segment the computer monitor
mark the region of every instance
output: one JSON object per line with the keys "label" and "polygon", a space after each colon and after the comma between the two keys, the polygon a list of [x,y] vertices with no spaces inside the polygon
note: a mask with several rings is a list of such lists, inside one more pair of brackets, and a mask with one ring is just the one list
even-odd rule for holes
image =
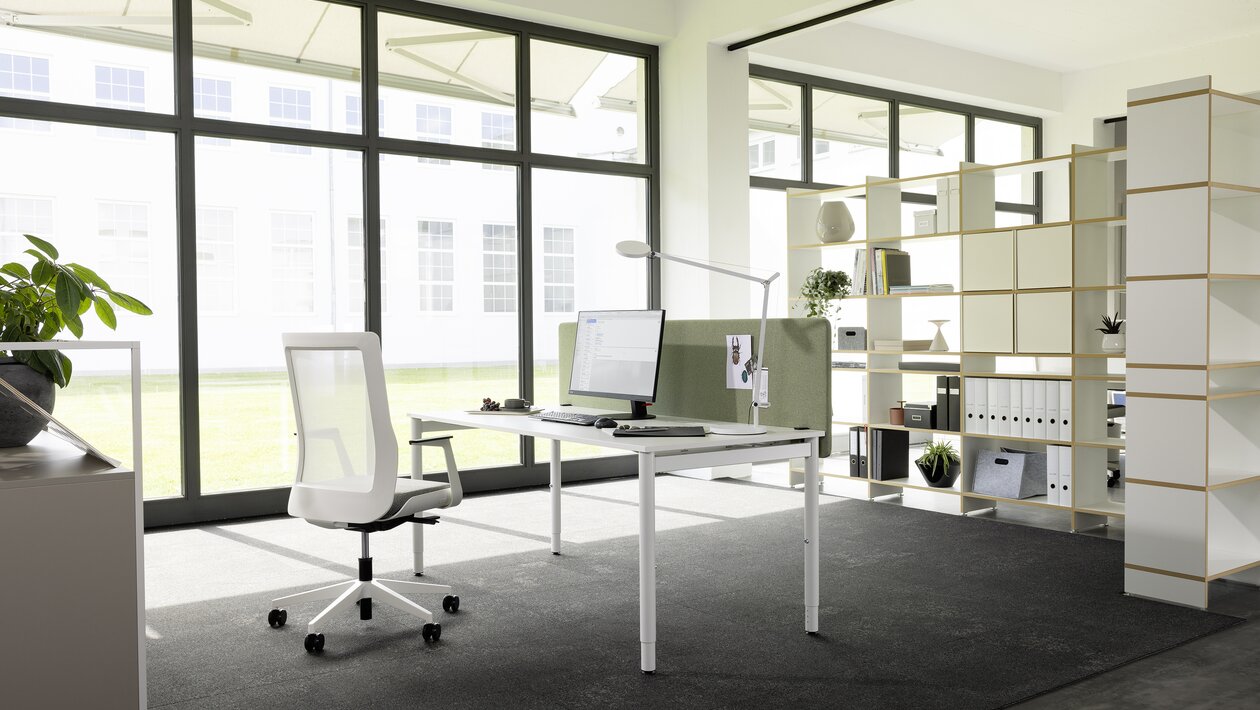
{"label": "computer monitor", "polygon": [[578,316],[569,394],[630,400],[630,413],[610,415],[615,419],[650,419],[645,404],[655,402],[665,315],[665,310],[627,310],[623,311],[581,311]]}

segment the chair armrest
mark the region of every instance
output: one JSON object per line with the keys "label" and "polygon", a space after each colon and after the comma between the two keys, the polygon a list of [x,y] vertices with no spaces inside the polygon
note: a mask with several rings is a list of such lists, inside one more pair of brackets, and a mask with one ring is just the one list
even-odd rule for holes
{"label": "chair armrest", "polygon": [[[452,436],[448,435],[421,439],[409,440],[409,445],[437,446],[443,449],[448,477],[448,481],[451,491],[451,503],[446,507],[454,507],[462,501],[462,487],[451,444]],[[423,471],[418,474],[423,479]]]}

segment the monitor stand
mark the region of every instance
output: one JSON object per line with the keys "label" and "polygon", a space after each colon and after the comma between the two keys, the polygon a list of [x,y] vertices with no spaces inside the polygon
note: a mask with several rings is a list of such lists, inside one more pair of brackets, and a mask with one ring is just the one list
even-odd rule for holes
{"label": "monitor stand", "polygon": [[631,410],[629,413],[618,413],[606,415],[610,418],[616,420],[643,420],[655,418],[655,415],[647,413],[647,403],[642,401],[630,400]]}

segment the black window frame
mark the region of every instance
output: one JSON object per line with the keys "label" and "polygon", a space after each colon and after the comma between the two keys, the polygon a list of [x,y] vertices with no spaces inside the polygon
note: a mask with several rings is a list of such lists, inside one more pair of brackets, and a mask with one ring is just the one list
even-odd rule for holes
{"label": "black window frame", "polygon": [[[144,500],[146,528],[283,513],[287,508],[288,487],[202,494],[201,484],[197,302],[195,143],[197,136],[232,138],[353,151],[363,154],[363,239],[365,286],[365,329],[389,338],[382,330],[380,231],[380,155],[386,154],[498,164],[517,169],[517,328],[520,390],[524,398],[534,400],[533,175],[534,168],[638,178],[646,180],[647,238],[651,248],[659,248],[661,219],[659,87],[659,53],[658,46],[463,9],[409,0],[322,0],[361,10],[360,134],[266,125],[194,116],[192,0],[171,0],[175,100],[172,114],[0,96],[0,116],[166,133],[175,138],[178,338],[182,495],[175,497]],[[495,149],[380,136],[378,115],[378,11],[505,33],[515,37],[515,115],[517,138],[515,149]],[[645,93],[643,162],[626,162],[534,153],[531,146],[530,42],[534,39],[642,58]],[[532,438],[520,437],[517,464],[460,471],[465,492],[547,484],[549,463],[536,461]],[[576,460],[566,465],[565,477],[571,481],[633,474],[633,456]],[[652,259],[644,268],[649,308],[660,308],[660,268]],[[400,475],[409,474],[409,464],[400,461]]]}

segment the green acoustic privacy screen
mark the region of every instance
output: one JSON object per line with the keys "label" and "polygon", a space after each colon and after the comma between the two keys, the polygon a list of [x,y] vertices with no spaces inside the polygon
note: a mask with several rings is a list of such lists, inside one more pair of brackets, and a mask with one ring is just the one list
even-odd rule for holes
{"label": "green acoustic privacy screen", "polygon": [[[725,388],[726,336],[752,334],[755,342],[759,319],[707,320],[669,320],[667,316],[656,403],[648,410],[659,415],[721,421],[749,422],[750,391]],[[766,330],[765,364],[769,369],[769,394],[771,407],[761,411],[761,423],[776,426],[804,426],[829,433],[820,440],[820,456],[831,454],[831,398],[830,327],[826,319],[768,319]],[[559,402],[598,409],[626,410],[626,402],[608,399],[576,396],[568,394],[576,329],[576,323],[564,323],[559,329]]]}

